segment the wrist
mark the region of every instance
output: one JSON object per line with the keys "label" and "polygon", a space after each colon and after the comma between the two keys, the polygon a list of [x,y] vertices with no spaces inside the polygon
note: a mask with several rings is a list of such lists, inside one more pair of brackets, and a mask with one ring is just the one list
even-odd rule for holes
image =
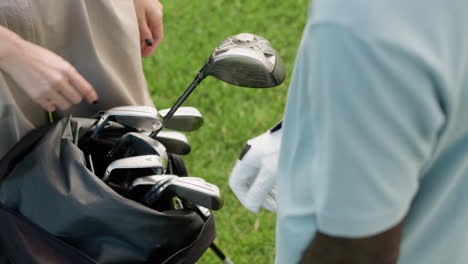
{"label": "wrist", "polygon": [[15,56],[21,48],[23,44],[24,40],[19,36],[15,33],[4,27],[0,26],[0,68],[3,68],[4,65],[10,58]]}

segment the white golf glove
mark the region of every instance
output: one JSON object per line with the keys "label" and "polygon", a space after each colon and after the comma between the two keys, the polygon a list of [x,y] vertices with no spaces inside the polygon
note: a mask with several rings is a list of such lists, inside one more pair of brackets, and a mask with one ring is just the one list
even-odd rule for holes
{"label": "white golf glove", "polygon": [[271,211],[276,212],[275,184],[276,180],[276,174],[278,163],[282,131],[282,121],[270,130],[259,136],[247,141],[247,145],[244,149],[239,159],[232,170],[229,181],[229,185],[239,200],[246,208],[255,213],[258,213],[261,207]]}

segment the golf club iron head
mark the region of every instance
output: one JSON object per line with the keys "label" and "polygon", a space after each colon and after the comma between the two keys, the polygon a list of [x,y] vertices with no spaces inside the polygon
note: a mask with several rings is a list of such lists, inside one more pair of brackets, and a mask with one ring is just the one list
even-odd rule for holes
{"label": "golf club iron head", "polygon": [[284,64],[281,58],[268,40],[259,36],[248,33],[242,33],[228,38],[218,45],[208,61],[205,71],[205,75],[211,75],[223,81],[239,86],[257,88],[266,88],[280,85],[285,79],[285,69]]}
{"label": "golf club iron head", "polygon": [[191,146],[186,136],[186,135],[183,134],[179,132],[173,131],[160,131],[156,137],[156,140],[162,144],[166,147],[167,152],[179,155],[188,155],[191,151]]}
{"label": "golf club iron head", "polygon": [[[174,114],[172,118],[165,124],[165,128],[167,128],[179,131],[190,132],[198,130],[203,124],[204,120],[202,115],[199,110],[193,107],[180,107]],[[159,111],[159,114],[164,117],[168,113],[170,109],[164,109]]]}
{"label": "golf club iron head", "polygon": [[141,199],[153,186],[161,184],[166,181],[176,177],[178,177],[174,175],[151,175],[147,176],[139,177],[135,179],[134,179],[132,183],[128,185],[128,189],[127,192],[132,196],[138,199],[138,198]]}
{"label": "golf club iron head", "polygon": [[217,210],[221,208],[223,204],[222,200],[221,200],[219,188],[215,185],[211,184],[200,178],[192,177],[177,177],[158,184],[151,188],[143,198],[142,203],[150,207],[157,206],[158,200],[167,195],[172,196],[176,196],[182,199],[212,210]]}
{"label": "golf club iron head", "polygon": [[96,139],[99,135],[99,134],[106,125],[108,121],[114,121],[125,126],[130,127],[137,130],[152,131],[161,129],[162,125],[162,120],[160,115],[156,109],[152,107],[146,106],[122,106],[118,107],[112,108],[103,113],[99,119],[91,135],[91,138]]}
{"label": "golf club iron head", "polygon": [[102,179],[104,182],[108,182],[112,179],[113,171],[125,169],[125,170],[136,169],[150,169],[156,174],[162,174],[164,169],[161,161],[160,156],[154,155],[143,155],[141,156],[134,156],[116,160],[109,164]]}
{"label": "golf club iron head", "polygon": [[166,147],[155,139],[148,136],[142,133],[130,132],[121,137],[121,138],[108,153],[107,156],[110,160],[113,160],[127,156],[140,155],[158,155],[161,161],[165,172],[167,168],[168,164],[168,157]]}

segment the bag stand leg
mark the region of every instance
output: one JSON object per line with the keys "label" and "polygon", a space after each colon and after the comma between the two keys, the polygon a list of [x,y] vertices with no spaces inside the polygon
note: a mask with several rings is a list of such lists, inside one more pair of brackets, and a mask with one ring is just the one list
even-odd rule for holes
{"label": "bag stand leg", "polygon": [[[210,246],[210,247],[213,251],[218,257],[218,258],[226,264],[234,264],[223,252],[213,241],[212,243]],[[197,207],[195,205],[195,209],[200,216],[201,216],[204,221],[208,220],[207,219],[206,215]]]}

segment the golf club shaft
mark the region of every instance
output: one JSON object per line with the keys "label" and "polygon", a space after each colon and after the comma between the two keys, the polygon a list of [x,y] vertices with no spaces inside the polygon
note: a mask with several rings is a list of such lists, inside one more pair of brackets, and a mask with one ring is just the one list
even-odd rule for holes
{"label": "golf club shaft", "polygon": [[164,116],[163,122],[163,126],[167,124],[167,123],[172,117],[177,110],[183,103],[193,91],[201,82],[205,77],[203,73],[205,66],[203,68],[196,77],[188,88],[176,102],[171,108],[168,113]]}
{"label": "golf club shaft", "polygon": [[[233,264],[233,263],[222,251],[215,243],[216,242],[212,242],[210,246],[210,247],[213,251],[218,257],[221,260],[225,263],[228,264]],[[196,212],[200,215],[201,218],[205,221],[208,219],[206,215],[196,206],[194,208]]]}
{"label": "golf club shaft", "polygon": [[[206,77],[205,73],[206,67],[207,69],[208,61],[199,72],[196,77],[190,85],[182,95],[171,108],[168,113],[164,116],[163,121],[163,128],[172,117],[177,110],[185,101],[188,97],[193,91],[201,82]],[[155,138],[159,131],[160,130],[158,130],[151,132],[150,137],[151,137]]]}
{"label": "golf club shaft", "polygon": [[177,101],[167,114],[167,115],[164,116],[163,122],[163,126],[167,124],[167,123],[172,117],[177,110],[183,103],[193,91],[200,83],[204,78],[203,76],[197,75],[197,76],[194,80],[189,87]]}
{"label": "golf club shaft", "polygon": [[233,264],[233,262],[227,257],[224,254],[214,242],[210,245],[210,247],[213,251],[224,263],[229,264]]}

